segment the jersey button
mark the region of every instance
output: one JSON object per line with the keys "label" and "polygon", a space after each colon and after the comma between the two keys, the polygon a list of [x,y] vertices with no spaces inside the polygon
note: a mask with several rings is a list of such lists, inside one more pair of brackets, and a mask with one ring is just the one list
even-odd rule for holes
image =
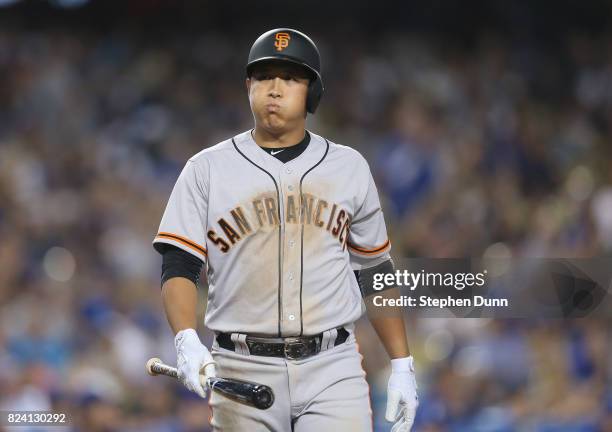
{"label": "jersey button", "polygon": [[293,191],[294,187],[291,185],[289,185],[288,188],[289,191]]}
{"label": "jersey button", "polygon": [[286,172],[290,174],[292,173],[292,169],[290,168],[286,168]]}
{"label": "jersey button", "polygon": [[295,245],[295,241],[293,240],[289,240],[289,245],[292,249]]}
{"label": "jersey button", "polygon": [[290,274],[288,276],[289,280],[293,281],[294,277],[292,273],[288,273]]}
{"label": "jersey button", "polygon": [[295,320],[295,316],[292,314],[291,313],[288,317],[290,321],[291,319],[291,321]]}

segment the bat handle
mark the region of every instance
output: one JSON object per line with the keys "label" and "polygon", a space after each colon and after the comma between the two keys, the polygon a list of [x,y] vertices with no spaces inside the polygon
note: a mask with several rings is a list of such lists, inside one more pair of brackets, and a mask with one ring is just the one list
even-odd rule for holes
{"label": "bat handle", "polygon": [[[178,373],[177,368],[164,364],[161,359],[157,358],[152,358],[146,362],[146,370],[148,374],[153,376],[158,375],[164,375],[178,379]],[[202,385],[205,389],[209,382],[205,375],[201,374],[199,376],[201,386]]]}

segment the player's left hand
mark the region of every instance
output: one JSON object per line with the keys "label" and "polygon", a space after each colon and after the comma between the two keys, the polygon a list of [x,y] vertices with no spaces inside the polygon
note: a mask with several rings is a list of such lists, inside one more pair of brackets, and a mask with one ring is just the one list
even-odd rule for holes
{"label": "player's left hand", "polygon": [[395,422],[390,432],[409,432],[413,424],[417,408],[419,403],[416,391],[417,387],[412,356],[392,360],[392,372],[388,384],[387,395],[386,420],[390,422]]}

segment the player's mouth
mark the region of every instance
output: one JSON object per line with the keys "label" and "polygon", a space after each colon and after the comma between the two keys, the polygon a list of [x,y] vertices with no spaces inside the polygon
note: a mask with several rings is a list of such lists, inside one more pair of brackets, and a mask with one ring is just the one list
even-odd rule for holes
{"label": "player's mouth", "polygon": [[265,105],[266,109],[266,110],[268,113],[272,113],[279,112],[280,110],[280,105],[273,103],[269,103]]}

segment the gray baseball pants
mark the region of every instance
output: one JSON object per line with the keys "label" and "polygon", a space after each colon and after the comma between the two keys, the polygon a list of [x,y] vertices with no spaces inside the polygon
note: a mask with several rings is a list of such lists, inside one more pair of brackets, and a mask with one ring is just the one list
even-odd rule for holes
{"label": "gray baseball pants", "polygon": [[237,353],[219,347],[215,341],[212,348],[212,354],[217,364],[217,376],[252,381],[271,386],[276,399],[273,406],[266,410],[261,410],[238,403],[214,392],[210,395],[210,405],[213,411],[212,424],[214,431],[233,432],[256,432],[263,431],[286,432],[371,432],[373,428],[368,386],[361,364],[362,357],[357,348],[353,331],[345,343],[322,351],[314,356],[300,360],[287,360],[283,358],[255,356],[249,354],[245,344],[236,343]]}

